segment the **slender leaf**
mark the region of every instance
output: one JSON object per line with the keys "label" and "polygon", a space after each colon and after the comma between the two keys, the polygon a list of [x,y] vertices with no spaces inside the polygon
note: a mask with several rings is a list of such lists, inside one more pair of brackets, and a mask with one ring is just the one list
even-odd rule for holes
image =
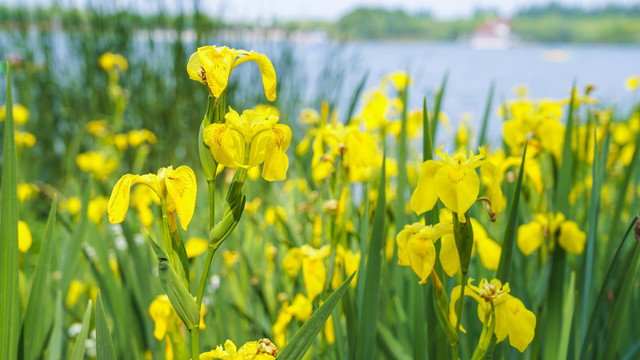
{"label": "slender leaf", "polygon": [[575,84],[572,87],[571,96],[569,105],[564,142],[563,146],[562,161],[556,189],[556,209],[567,217],[569,218],[569,200],[567,194],[570,194],[573,169],[573,152],[571,147],[572,143],[572,136],[574,124],[574,109],[576,89]]}
{"label": "slender leaf", "polygon": [[0,229],[0,359],[16,359],[20,330],[20,316],[21,312],[20,305],[18,285],[19,264],[18,239],[18,219],[17,178],[17,160],[15,142],[12,95],[11,69],[7,62],[6,91],[6,116],[4,134],[2,173],[2,193]]}
{"label": "slender leaf", "polygon": [[307,351],[324,325],[326,321],[331,314],[334,308],[347,291],[350,283],[355,275],[354,272],[348,279],[344,281],[342,285],[330,295],[320,308],[318,308],[301,328],[296,333],[291,340],[278,356],[278,360],[301,359]]}
{"label": "slender leaf", "polygon": [[358,101],[366,83],[369,74],[367,71],[363,76],[357,87],[355,92],[354,93],[349,106],[344,123],[347,124],[349,123],[352,117],[355,110],[356,105]]}
{"label": "slender leaf", "polygon": [[96,352],[98,360],[115,360],[116,358],[114,347],[111,336],[110,335],[106,317],[103,306],[100,292],[98,292],[96,300]]}
{"label": "slender leaf", "polygon": [[446,71],[443,77],[440,88],[436,96],[433,117],[431,120],[431,124],[430,128],[432,132],[431,133],[431,142],[433,143],[435,140],[437,129],[439,115],[441,108],[441,106],[445,91],[449,73]]}
{"label": "slender leaf", "polygon": [[489,92],[482,121],[481,129],[478,140],[478,146],[484,146],[486,139],[486,131],[488,123],[490,116],[492,103],[494,95],[495,86],[495,82],[492,80]]}
{"label": "slender leaf", "polygon": [[82,328],[76,339],[70,358],[70,360],[80,360],[84,359],[85,349],[85,344],[89,331],[91,320],[92,311],[92,307],[91,300],[89,300],[85,314],[83,318]]}
{"label": "slender leaf", "polygon": [[[387,327],[380,323],[378,323],[377,328],[377,339],[380,346],[381,352],[385,355],[384,359],[403,360],[409,360],[412,358],[404,352],[403,348],[404,348],[403,344],[398,341]],[[414,341],[415,345],[425,347],[425,343],[421,341]]]}
{"label": "slender leaf", "polygon": [[23,328],[24,358],[28,360],[39,358],[42,352],[53,321],[53,310],[52,303],[41,300],[48,298],[52,295],[51,290],[50,274],[53,251],[54,239],[53,239],[56,220],[57,198],[54,196],[41,244],[41,248],[36,268],[24,317]]}
{"label": "slender leaf", "polygon": [[66,293],[74,275],[78,272],[74,271],[78,265],[78,259],[83,241],[86,239],[85,232],[86,234],[88,219],[87,214],[88,206],[92,190],[92,181],[89,177],[81,200],[82,204],[82,208],[78,225],[74,230],[70,242],[66,244],[65,250],[63,254],[62,266],[63,266],[62,272],[63,276],[60,284],[60,288],[64,294]]}
{"label": "slender leaf", "polygon": [[575,272],[572,272],[569,284],[566,290],[565,298],[562,315],[562,326],[560,332],[560,340],[556,359],[567,359],[572,322],[575,304]]}
{"label": "slender leaf", "polygon": [[50,339],[48,349],[48,360],[57,360],[62,359],[65,339],[64,334],[65,334],[64,327],[64,308],[61,291],[59,289],[56,293],[56,297],[54,315],[54,319],[51,338]]}
{"label": "slender leaf", "polygon": [[509,209],[509,214],[502,244],[502,250],[499,265],[497,272],[496,278],[500,280],[504,283],[510,281],[511,273],[511,269],[513,254],[516,238],[516,233],[518,221],[518,209],[524,172],[524,167],[527,149],[527,145],[526,144],[523,153],[522,160],[516,184]]}
{"label": "slender leaf", "polygon": [[427,104],[427,100],[426,95],[423,99],[423,162],[430,160],[433,160],[433,145],[431,132],[431,128],[429,120]]}
{"label": "slender leaf", "polygon": [[367,254],[366,273],[363,294],[362,306],[358,315],[358,335],[356,349],[356,359],[373,359],[375,344],[375,336],[378,313],[381,278],[381,265],[382,259],[381,252],[385,235],[386,200],[385,191],[386,186],[385,163],[386,155],[383,161],[377,201],[373,224],[372,233]]}
{"label": "slender leaf", "polygon": [[408,91],[408,87],[404,87],[406,88],[399,92],[401,100],[403,104],[402,111],[400,136],[397,145],[397,165],[399,170],[397,177],[397,193],[395,217],[395,222],[396,228],[400,229],[407,223],[406,214],[405,216],[406,194],[409,187],[407,171],[406,170],[408,146],[407,133],[407,110],[408,106],[407,101]]}

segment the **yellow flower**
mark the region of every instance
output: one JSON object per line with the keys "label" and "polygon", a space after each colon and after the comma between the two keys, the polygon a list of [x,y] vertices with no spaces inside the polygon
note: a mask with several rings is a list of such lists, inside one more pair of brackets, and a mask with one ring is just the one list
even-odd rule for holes
{"label": "yellow flower", "polygon": [[326,245],[319,249],[315,249],[308,245],[302,245],[301,250],[304,256],[302,262],[302,267],[303,277],[309,301],[313,301],[313,299],[323,291],[327,276],[327,272],[324,263],[324,259],[330,254],[330,247]]}
{"label": "yellow flower", "polygon": [[120,71],[126,71],[128,68],[128,63],[126,59],[120,54],[115,54],[110,52],[106,52],[100,56],[98,61],[98,65],[104,69],[105,71],[109,71],[115,68]]}
{"label": "yellow flower", "polygon": [[262,199],[258,197],[257,197],[250,201],[245,202],[245,206],[244,210],[252,214],[256,212],[262,203]]}
{"label": "yellow flower", "polygon": [[176,315],[167,295],[160,295],[153,300],[149,307],[149,313],[154,323],[154,337],[158,340],[162,340],[170,329],[170,327],[175,321],[175,317]]}
{"label": "yellow flower", "polygon": [[204,141],[209,147],[212,155],[217,162],[227,167],[234,168],[250,168],[264,162],[262,174],[263,178],[268,181],[285,180],[289,162],[286,154],[291,138],[291,130],[288,126],[277,123],[279,119],[276,115],[266,115],[250,110],[245,110],[241,116],[231,108],[229,113],[225,115],[226,122],[222,124],[218,123],[209,125],[204,130]]}
{"label": "yellow flower", "polygon": [[[28,121],[30,113],[28,109],[24,106],[19,104],[13,104],[13,118],[15,125],[24,125]],[[6,117],[6,105],[2,105],[0,108],[0,122],[4,121]]]}
{"label": "yellow flower", "polygon": [[150,228],[153,221],[153,214],[150,208],[151,203],[161,204],[158,198],[150,187],[145,186],[143,187],[136,187],[131,196],[131,207],[137,210],[138,212],[140,222],[147,228]]}
{"label": "yellow flower", "polygon": [[97,137],[101,137],[107,134],[108,129],[109,125],[108,121],[104,119],[100,120],[94,120],[90,121],[86,124],[85,128],[89,134],[90,134]]}
{"label": "yellow flower", "polygon": [[[484,156],[484,147],[479,147],[479,155],[475,155],[471,151],[468,158],[462,153],[455,154],[453,158],[446,153],[441,152],[442,146],[436,149],[436,153],[441,159],[440,161],[428,160],[421,165],[417,188],[411,196],[410,205],[413,211],[420,214],[432,209],[439,198],[447,208],[456,213],[460,222],[465,222],[465,214],[478,197],[480,181],[475,169],[483,164],[483,173],[496,174],[495,167],[490,162],[480,161]],[[490,191],[493,197],[501,199],[502,193],[496,178]],[[495,203],[502,205],[502,200]]]}
{"label": "yellow flower", "polygon": [[196,52],[191,55],[187,67],[187,71],[191,79],[200,82],[209,87],[211,93],[215,98],[219,98],[222,93],[226,88],[231,71],[240,64],[249,61],[254,61],[259,65],[266,96],[269,101],[274,101],[276,98],[276,75],[272,64],[266,56],[253,51],[239,50],[226,47],[206,46],[198,48]]}
{"label": "yellow flower", "polygon": [[626,89],[630,91],[634,91],[639,86],[640,82],[640,76],[636,76],[631,76],[630,77],[626,79],[625,85]]}
{"label": "yellow flower", "polygon": [[141,129],[139,130],[134,130],[130,131],[127,135],[128,144],[132,147],[136,147],[146,141],[150,144],[156,144],[157,138],[154,133],[149,130],[145,129]]}
{"label": "yellow flower", "polygon": [[92,151],[79,154],[76,158],[76,163],[81,170],[83,171],[92,173],[97,179],[105,179],[117,168],[118,164],[116,160],[105,158],[100,152]]}
{"label": "yellow flower", "polygon": [[84,283],[76,279],[73,279],[70,284],[68,292],[65,303],[65,307],[69,308],[73,307],[78,300],[80,296],[86,291],[88,286]]}
{"label": "yellow flower", "polygon": [[36,138],[33,134],[29,133],[29,132],[16,130],[15,133],[15,139],[16,147],[20,148],[25,147],[26,147],[30,148],[34,146],[36,142]]}
{"label": "yellow flower", "polygon": [[[472,285],[473,279],[469,279],[468,283],[464,290],[464,294],[473,298],[478,302],[478,317],[484,323],[487,313],[491,313],[492,309],[492,304],[495,311],[495,326],[494,333],[498,342],[503,341],[508,335],[510,344],[521,352],[524,352],[533,339],[535,334],[536,318],[535,314],[527,309],[521,301],[515,297],[509,294],[510,290],[508,282],[503,285],[499,280],[494,279],[490,282],[484,279],[480,282],[479,286]],[[458,285],[452,290],[451,297],[449,319],[451,323],[455,325],[457,320],[455,309],[456,303],[459,299],[461,292],[460,285]]]}
{"label": "yellow flower", "polygon": [[585,232],[581,231],[576,223],[569,220],[564,222],[560,226],[560,233],[558,237],[558,243],[568,252],[578,255],[583,252],[586,241],[587,236]]}
{"label": "yellow flower", "polygon": [[434,244],[438,239],[443,238],[439,257],[443,268],[447,274],[455,268],[455,273],[459,267],[459,260],[453,236],[445,236],[453,234],[453,227],[451,223],[441,223],[431,226],[425,226],[420,223],[415,223],[411,225],[406,225],[404,229],[398,233],[396,240],[398,247],[398,264],[402,266],[410,266],[420,279],[420,284],[425,284],[435,265],[436,251]]}
{"label": "yellow flower", "polygon": [[29,250],[32,244],[32,235],[28,226],[24,221],[20,220],[18,223],[18,248],[20,252],[25,253]]}
{"label": "yellow flower", "polygon": [[536,214],[534,220],[527,224],[523,224],[518,228],[517,243],[520,250],[524,255],[528,256],[540,247],[544,242],[546,236],[557,238],[558,244],[568,252],[577,255],[581,254],[584,249],[587,237],[586,233],[580,230],[577,223],[565,219],[564,215],[560,213],[550,213],[546,214]]}
{"label": "yellow flower", "polygon": [[405,89],[409,85],[411,84],[411,79],[407,73],[403,71],[396,71],[383,77],[383,85],[390,81],[394,86],[397,91],[401,91]]}
{"label": "yellow flower", "polygon": [[195,257],[207,250],[208,246],[208,240],[201,238],[195,237],[191,237],[193,238],[189,238],[185,244],[185,250],[188,258],[190,259]]}
{"label": "yellow flower", "polygon": [[247,342],[238,349],[236,345],[230,340],[225,341],[224,348],[219,345],[213,350],[200,354],[199,360],[210,360],[214,359],[227,360],[272,360],[276,358],[277,354],[277,347],[268,339],[262,339],[260,340]]}
{"label": "yellow flower", "polygon": [[17,185],[17,196],[20,203],[22,203],[29,199],[34,198],[38,195],[40,191],[38,187],[34,184],[30,183],[22,183],[22,182]]}
{"label": "yellow flower", "polygon": [[82,205],[80,200],[77,196],[73,196],[68,198],[61,201],[59,207],[60,205],[60,210],[66,212],[70,213],[72,215],[77,215],[80,211],[82,207]]}
{"label": "yellow flower", "polygon": [[87,215],[90,220],[96,224],[100,223],[107,209],[108,202],[107,198],[103,196],[99,196],[89,202],[87,211]]}
{"label": "yellow flower", "polygon": [[282,265],[284,269],[291,277],[295,277],[298,273],[302,264],[302,259],[303,255],[301,249],[294,247],[289,249],[283,260]]}
{"label": "yellow flower", "polygon": [[154,191],[162,201],[166,204],[168,213],[176,213],[180,221],[182,228],[186,230],[195,210],[195,205],[197,190],[197,185],[195,175],[189,167],[185,166],[180,166],[175,170],[171,166],[159,169],[157,175],[152,174],[138,175],[127,174],[121,177],[114,187],[108,205],[109,221],[112,223],[119,223],[124,220],[129,207],[130,193],[131,187],[136,184],[141,183],[146,185]]}

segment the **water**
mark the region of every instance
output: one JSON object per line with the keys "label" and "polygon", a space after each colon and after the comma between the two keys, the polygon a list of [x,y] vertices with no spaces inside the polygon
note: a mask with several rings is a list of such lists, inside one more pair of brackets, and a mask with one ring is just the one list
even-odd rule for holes
{"label": "water", "polygon": [[[454,124],[466,113],[471,113],[474,125],[477,129],[481,120],[491,82],[495,81],[494,110],[500,102],[516,97],[513,90],[519,85],[528,85],[530,98],[566,98],[574,81],[582,92],[588,83],[597,86],[592,94],[604,106],[612,106],[618,111],[625,113],[631,109],[633,102],[640,100],[640,93],[631,93],[623,86],[630,75],[640,75],[640,47],[634,46],[586,45],[523,45],[505,50],[476,50],[463,43],[385,42],[352,42],[343,45],[336,60],[342,63],[345,71],[342,88],[336,90],[341,93],[339,105],[343,109],[347,108],[350,97],[365,72],[369,72],[366,88],[376,87],[383,75],[396,70],[407,70],[414,79],[409,97],[410,109],[421,108],[423,95],[431,102],[446,71],[450,74],[442,108]],[[319,45],[297,46],[296,52],[310,70],[319,69],[320,61],[332,61],[336,45]],[[501,134],[500,122],[496,111],[492,111],[489,130],[490,138],[498,138]]]}

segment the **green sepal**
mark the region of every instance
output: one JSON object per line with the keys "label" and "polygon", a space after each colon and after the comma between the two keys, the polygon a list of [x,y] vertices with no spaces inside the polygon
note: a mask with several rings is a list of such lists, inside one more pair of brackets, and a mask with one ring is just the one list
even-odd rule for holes
{"label": "green sepal", "polygon": [[189,330],[199,327],[200,313],[195,300],[178,276],[174,269],[170,266],[168,257],[166,253],[157,243],[149,233],[148,238],[157,257],[159,276],[162,287],[179,317],[185,324]]}
{"label": "green sepal", "polygon": [[453,213],[453,223],[454,235],[460,260],[461,271],[463,274],[467,274],[473,246],[473,233],[470,218],[468,210],[465,214],[466,223],[459,222],[457,213]]}

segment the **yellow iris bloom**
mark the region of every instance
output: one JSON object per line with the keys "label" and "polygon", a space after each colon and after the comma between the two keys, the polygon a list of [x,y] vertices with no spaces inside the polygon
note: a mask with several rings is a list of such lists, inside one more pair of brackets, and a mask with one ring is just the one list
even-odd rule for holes
{"label": "yellow iris bloom", "polygon": [[251,168],[264,162],[262,174],[263,178],[268,181],[285,180],[289,162],[286,154],[292,135],[291,130],[288,126],[277,123],[279,119],[276,115],[269,115],[251,110],[245,110],[241,116],[231,108],[225,117],[225,123],[217,123],[209,125],[204,130],[203,137],[215,160],[226,167],[235,168]]}
{"label": "yellow iris bloom", "polygon": [[[510,290],[508,283],[502,284],[499,280],[495,279],[490,281],[483,279],[478,286],[472,285],[473,279],[469,279],[467,286],[465,287],[464,294],[473,298],[478,302],[478,316],[483,323],[486,318],[486,314],[491,312],[492,303],[495,311],[495,327],[494,332],[498,342],[503,341],[508,335],[510,344],[521,352],[524,352],[533,339],[535,334],[536,318],[535,314],[527,309],[522,302],[522,301],[509,294]],[[451,323],[455,325],[457,321],[455,307],[461,293],[460,285],[458,285],[452,290],[451,297],[449,319]]]}
{"label": "yellow iris bloom", "polygon": [[557,239],[559,245],[567,251],[573,254],[578,255],[583,252],[587,237],[586,233],[579,229],[578,224],[572,221],[566,219],[562,213],[548,213],[546,214],[536,214],[534,220],[527,224],[523,224],[518,228],[517,237],[517,244],[520,250],[525,256],[529,256],[536,250],[542,246],[547,236]]}
{"label": "yellow iris bloom", "polygon": [[141,183],[146,185],[153,190],[164,203],[166,203],[168,213],[176,213],[180,221],[182,228],[186,230],[195,210],[195,205],[197,190],[197,185],[194,172],[188,166],[181,166],[174,170],[171,166],[160,169],[156,175],[152,174],[138,175],[127,174],[121,177],[114,187],[108,203],[109,222],[114,223],[119,223],[124,220],[129,207],[131,187],[136,184]]}
{"label": "yellow iris bloom", "polygon": [[187,71],[191,79],[208,86],[212,95],[217,99],[227,87],[229,77],[232,70],[240,64],[249,61],[255,62],[259,65],[266,96],[269,101],[274,101],[276,98],[276,73],[270,60],[265,55],[257,53],[253,51],[239,50],[227,47],[205,46],[198,48],[196,52],[191,55],[187,67]]}
{"label": "yellow iris bloom", "polygon": [[439,198],[446,207],[456,213],[460,222],[466,222],[464,215],[477,199],[479,192],[480,181],[475,169],[481,166],[484,173],[492,179],[489,189],[491,200],[496,206],[495,212],[501,211],[504,207],[504,201],[500,187],[498,171],[492,163],[482,160],[486,155],[483,147],[479,147],[479,155],[475,155],[471,151],[468,157],[459,152],[452,157],[445,153],[441,153],[442,145],[436,149],[436,155],[440,157],[441,161],[428,160],[421,165],[417,188],[412,195],[410,201],[411,209],[418,214],[431,210]]}
{"label": "yellow iris bloom", "polygon": [[272,360],[276,358],[277,354],[277,347],[268,339],[262,339],[260,340],[247,342],[238,349],[236,345],[231,340],[227,340],[224,344],[224,348],[219,344],[216,349],[200,354],[199,359],[204,360],[218,359],[223,360]]}
{"label": "yellow iris bloom", "polygon": [[451,223],[441,223],[431,226],[426,226],[420,223],[415,223],[411,225],[406,225],[404,229],[397,234],[396,241],[398,248],[398,265],[405,266],[410,266],[413,270],[420,278],[420,284],[425,284],[435,265],[436,251],[434,244],[439,238],[443,238],[439,258],[443,269],[451,276],[456,273],[460,266],[454,237],[453,236],[453,227]]}

